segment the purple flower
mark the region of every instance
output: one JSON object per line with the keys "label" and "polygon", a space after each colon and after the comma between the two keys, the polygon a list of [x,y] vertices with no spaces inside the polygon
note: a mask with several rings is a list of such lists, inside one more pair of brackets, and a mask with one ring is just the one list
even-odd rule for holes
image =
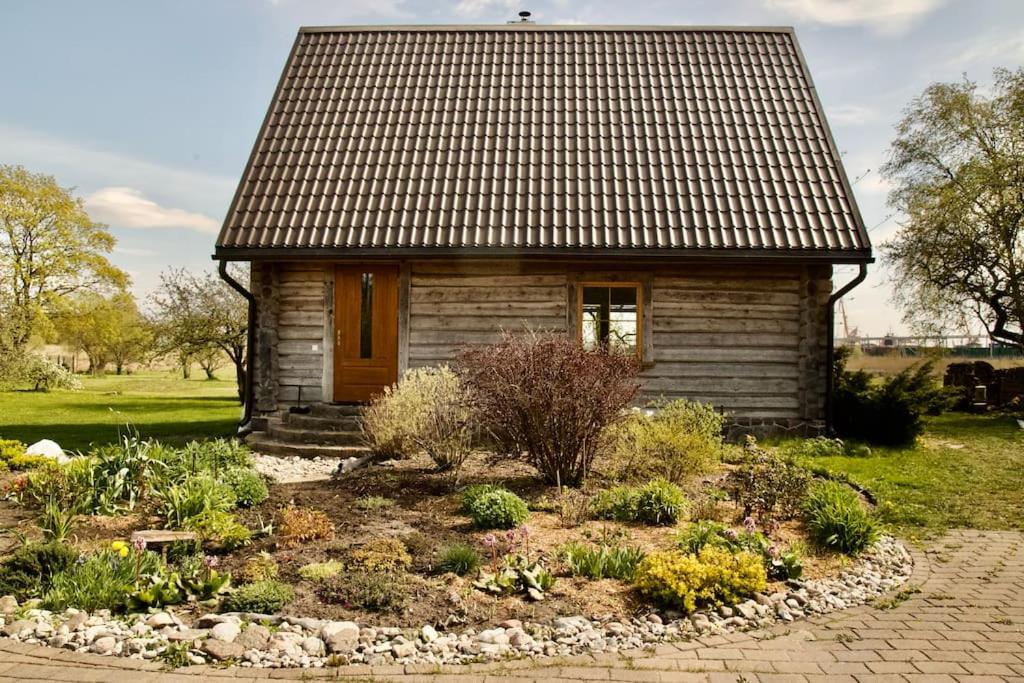
{"label": "purple flower", "polygon": [[216,568],[219,564],[219,560],[216,556],[210,555],[206,555],[203,560],[204,566],[208,569],[212,569]]}
{"label": "purple flower", "polygon": [[529,527],[524,524],[519,527],[519,533],[522,538],[528,538],[530,534]]}
{"label": "purple flower", "polygon": [[483,543],[486,547],[490,548],[494,546],[497,542],[496,537],[492,534],[487,534],[483,539]]}
{"label": "purple flower", "polygon": [[145,551],[147,544],[146,540],[140,536],[133,538],[132,543],[133,548],[137,553],[141,553]]}
{"label": "purple flower", "polygon": [[736,531],[732,529],[728,529],[724,532],[724,536],[729,540],[734,541],[738,540],[738,535]]}
{"label": "purple flower", "polygon": [[514,546],[516,544],[517,538],[516,530],[510,528],[505,535],[506,541],[510,546]]}
{"label": "purple flower", "polygon": [[752,517],[748,516],[743,521],[743,525],[745,529],[748,533],[753,533],[756,529],[756,522]]}
{"label": "purple flower", "polygon": [[768,553],[770,557],[775,558],[779,557],[780,551],[777,545],[772,544],[768,549]]}

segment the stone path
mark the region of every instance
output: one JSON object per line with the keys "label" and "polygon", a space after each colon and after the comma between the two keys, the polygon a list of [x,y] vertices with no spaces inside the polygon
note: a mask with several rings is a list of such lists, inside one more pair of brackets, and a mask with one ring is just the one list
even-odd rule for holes
{"label": "stone path", "polygon": [[323,678],[437,683],[481,681],[564,683],[588,681],[775,683],[880,683],[892,681],[955,683],[1024,682],[1024,532],[953,531],[915,554],[915,575],[901,592],[874,606],[857,608],[765,631],[702,638],[693,642],[658,646],[655,650],[533,662],[528,660],[482,665],[442,667],[420,666],[355,667],[315,670],[265,670],[194,667],[167,674],[148,662],[73,653],[0,640],[0,681],[24,680],[186,683],[198,683],[202,678],[246,680],[283,679],[308,680]]}

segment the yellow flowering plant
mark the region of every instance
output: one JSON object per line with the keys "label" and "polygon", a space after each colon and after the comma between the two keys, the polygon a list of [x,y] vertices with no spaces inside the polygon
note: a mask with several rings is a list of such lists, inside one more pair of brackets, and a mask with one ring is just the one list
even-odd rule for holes
{"label": "yellow flowering plant", "polygon": [[658,602],[692,612],[700,606],[711,605],[735,604],[764,589],[767,584],[766,574],[762,559],[746,551],[733,553],[725,549],[707,546],[694,555],[675,550],[654,552],[648,555],[637,568],[635,585],[642,594]]}

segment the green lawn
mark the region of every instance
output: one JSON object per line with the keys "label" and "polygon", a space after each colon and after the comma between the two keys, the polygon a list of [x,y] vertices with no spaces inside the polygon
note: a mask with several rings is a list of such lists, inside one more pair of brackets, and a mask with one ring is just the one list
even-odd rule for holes
{"label": "green lawn", "polygon": [[869,490],[878,500],[880,517],[899,533],[911,537],[931,534],[952,527],[987,529],[1024,529],[1024,434],[1013,417],[1002,415],[972,415],[961,413],[949,413],[929,420],[925,434],[911,448],[874,448],[871,457],[827,457],[805,458],[804,464],[848,475],[850,479]]}
{"label": "green lawn", "polygon": [[83,450],[93,443],[117,441],[119,425],[131,424],[143,435],[178,444],[195,438],[231,435],[240,416],[235,381],[197,379],[185,380],[170,373],[143,373],[127,376],[82,377],[83,389],[75,392],[57,391],[47,393],[22,391],[0,392],[0,438],[18,439],[28,444],[43,438],[53,439],[67,450]]}

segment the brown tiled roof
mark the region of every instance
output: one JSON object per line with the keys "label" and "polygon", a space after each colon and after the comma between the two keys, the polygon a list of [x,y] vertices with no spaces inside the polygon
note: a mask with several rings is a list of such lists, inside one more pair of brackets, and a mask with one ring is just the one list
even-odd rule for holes
{"label": "brown tiled roof", "polygon": [[217,242],[218,255],[239,257],[290,249],[325,255],[399,250],[440,253],[606,253],[627,250],[644,253],[808,256],[852,260],[870,259],[870,244],[794,35],[789,28],[586,27],[516,25],[508,26],[311,28],[301,29]]}

